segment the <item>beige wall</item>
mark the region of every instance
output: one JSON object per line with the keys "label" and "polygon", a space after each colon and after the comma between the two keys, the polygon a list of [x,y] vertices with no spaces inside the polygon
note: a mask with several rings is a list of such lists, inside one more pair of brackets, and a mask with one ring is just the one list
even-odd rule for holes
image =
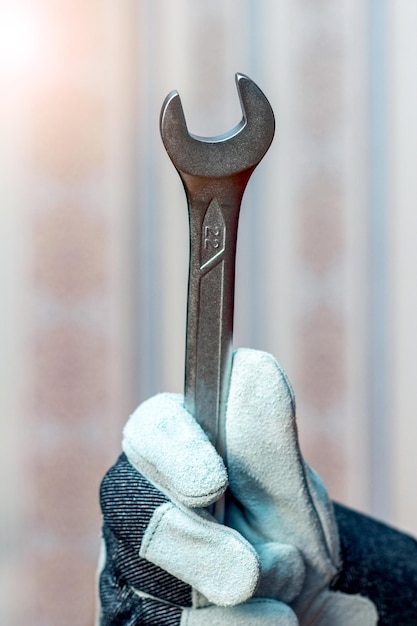
{"label": "beige wall", "polygon": [[415,494],[416,465],[415,444],[417,440],[416,405],[416,377],[415,356],[417,352],[417,285],[415,275],[417,219],[417,121],[416,109],[417,77],[411,59],[416,59],[417,45],[415,35],[417,24],[417,7],[415,3],[402,0],[390,5],[389,19],[391,25],[389,71],[390,80],[389,101],[389,219],[391,255],[389,280],[390,302],[390,382],[392,394],[391,419],[390,423],[393,447],[392,462],[393,502],[393,518],[416,535],[417,525],[417,504]]}
{"label": "beige wall", "polygon": [[126,3],[122,12],[111,2],[87,2],[56,3],[45,0],[41,2],[2,4],[0,17],[1,127],[1,308],[1,497],[0,624],[21,625],[93,624],[94,579],[100,530],[98,494],[99,480],[120,449],[120,429],[133,404],[131,291],[132,277],[131,241],[133,153],[136,51],[134,3]]}
{"label": "beige wall", "polygon": [[[20,41],[28,42],[28,51],[10,37],[0,49],[0,151],[1,327],[1,419],[0,456],[2,464],[1,511],[0,622],[10,625],[92,624],[94,594],[94,571],[100,523],[97,496],[100,477],[118,453],[120,428],[133,405],[156,391],[182,389],[188,242],[186,207],[179,179],[163,149],[157,125],[163,97],[174,87],[180,91],[191,132],[205,136],[230,129],[241,117],[233,77],[236,70],[249,74],[268,95],[277,116],[277,134],[269,153],[252,178],[242,208],[239,240],[235,344],[272,351],[289,373],[296,390],[302,446],[309,461],[323,474],[333,497],[417,533],[417,512],[414,494],[415,470],[414,359],[417,349],[414,272],[417,192],[415,171],[417,136],[415,59],[417,12],[412,1],[253,0],[80,2],[57,4],[49,0],[34,0],[20,13],[6,4],[0,8],[0,24],[24,24]],[[17,585],[25,585],[24,599]]]}

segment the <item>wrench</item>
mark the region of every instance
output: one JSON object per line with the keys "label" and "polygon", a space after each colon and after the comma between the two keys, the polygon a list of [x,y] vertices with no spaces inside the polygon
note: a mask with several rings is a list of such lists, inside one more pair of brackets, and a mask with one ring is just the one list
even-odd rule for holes
{"label": "wrench", "polygon": [[186,339],[185,376],[185,405],[198,421],[222,457],[226,460],[224,416],[231,369],[234,297],[235,262],[238,220],[242,196],[252,173],[267,151],[272,141],[275,128],[274,114],[266,97],[253,81],[243,74],[236,74],[236,84],[243,116],[239,124],[229,132],[219,136],[207,138],[192,135],[188,131],[180,98],[177,90],[169,93],[162,106],[160,121],[161,137],[166,150],[182,180],[188,203],[190,234],[190,253]]}

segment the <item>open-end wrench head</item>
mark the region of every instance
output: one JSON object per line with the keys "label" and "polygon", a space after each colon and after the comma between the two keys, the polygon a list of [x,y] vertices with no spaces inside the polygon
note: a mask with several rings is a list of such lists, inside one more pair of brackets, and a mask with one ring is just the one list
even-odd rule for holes
{"label": "open-end wrench head", "polygon": [[247,171],[252,171],[259,163],[267,151],[273,139],[275,127],[274,114],[267,98],[255,83],[244,74],[236,74],[236,84],[242,110],[242,119],[237,126],[227,133],[214,137],[200,137],[189,133],[180,97],[177,91],[172,91],[166,98],[161,109],[160,124],[161,137],[166,150],[177,170],[181,173],[200,177],[223,177]]}

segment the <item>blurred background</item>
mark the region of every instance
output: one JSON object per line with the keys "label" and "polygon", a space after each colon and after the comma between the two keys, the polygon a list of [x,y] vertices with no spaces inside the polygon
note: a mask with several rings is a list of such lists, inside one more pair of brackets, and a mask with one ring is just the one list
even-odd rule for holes
{"label": "blurred background", "polygon": [[266,93],[277,116],[277,130],[273,146],[249,183],[241,214],[238,257],[235,344],[272,351],[289,374],[296,392],[301,440],[305,457],[324,477],[333,498],[417,534],[417,501],[415,495],[417,424],[416,414],[417,288],[415,278],[417,222],[417,3],[410,0],[125,0],[0,0],[0,267],[1,503],[0,622],[9,626],[91,626],[94,612],[94,576],[100,533],[98,490],[101,477],[119,453],[121,426],[138,403],[158,390],[182,390],[188,250],[187,210],[180,181],[161,144],[158,117],[164,96],[173,88],[180,92],[190,130],[199,135],[217,135],[237,124],[241,115],[234,80],[236,70],[248,74]]}

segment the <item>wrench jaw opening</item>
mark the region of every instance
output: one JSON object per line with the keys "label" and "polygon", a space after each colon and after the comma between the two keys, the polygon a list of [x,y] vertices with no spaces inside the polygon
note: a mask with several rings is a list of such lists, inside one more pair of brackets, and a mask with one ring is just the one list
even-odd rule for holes
{"label": "wrench jaw opening", "polygon": [[243,74],[236,74],[236,84],[242,111],[242,119],[231,131],[215,137],[201,137],[191,134],[188,130],[180,97],[177,91],[170,92],[163,103],[160,118],[160,132],[166,150],[176,168],[180,173],[198,177],[221,178],[230,176],[246,170],[253,170],[266,153],[272,141],[275,130],[275,121],[272,109],[266,97],[256,84]]}

